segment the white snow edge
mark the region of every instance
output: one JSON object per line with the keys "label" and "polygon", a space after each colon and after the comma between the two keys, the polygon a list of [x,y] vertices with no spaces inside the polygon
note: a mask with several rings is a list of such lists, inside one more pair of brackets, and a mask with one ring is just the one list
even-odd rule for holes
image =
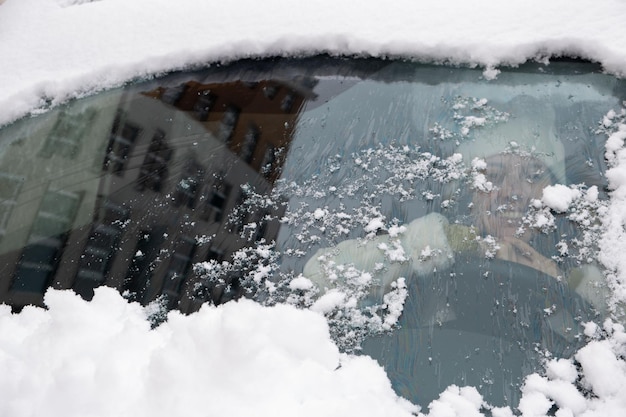
{"label": "white snow edge", "polygon": [[600,62],[608,72],[619,76],[626,74],[626,31],[623,24],[626,13],[626,3],[615,0],[596,2],[592,0],[554,0],[548,3],[537,0],[525,0],[514,3],[489,0],[395,1],[392,7],[373,0],[357,1],[320,0],[295,3],[288,0],[268,0],[262,3],[246,0],[227,2],[188,0],[182,3],[163,0],[104,0],[93,2],[58,0],[7,0],[0,11],[0,87],[0,125],[8,123],[48,104],[55,104],[132,80],[174,70],[249,57],[302,56],[322,53],[379,57],[400,57],[423,61],[485,67],[485,78],[496,76],[495,66],[516,65],[532,59],[543,60],[551,56],[575,56]]}

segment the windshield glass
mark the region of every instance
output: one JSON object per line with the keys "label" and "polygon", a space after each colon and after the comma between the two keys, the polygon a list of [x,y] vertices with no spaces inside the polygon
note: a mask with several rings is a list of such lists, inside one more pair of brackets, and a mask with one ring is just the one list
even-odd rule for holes
{"label": "windshield glass", "polygon": [[574,62],[531,64],[501,73],[496,80],[484,80],[480,70],[374,60],[321,59],[252,61],[190,73],[175,74],[82,99],[0,129],[0,300],[18,309],[27,304],[41,305],[46,288],[70,288],[89,299],[98,285],[111,285],[142,304],[155,303],[190,314],[205,303],[220,304],[245,295],[265,304],[291,303],[326,314],[335,340],[343,351],[368,353],[384,366],[398,394],[425,406],[450,384],[476,386],[493,405],[516,403],[523,376],[536,370],[546,356],[568,356],[583,344],[580,323],[606,315],[607,290],[595,258],[599,215],[606,201],[603,135],[597,132],[604,115],[626,99],[626,82],[600,73],[593,64]]}

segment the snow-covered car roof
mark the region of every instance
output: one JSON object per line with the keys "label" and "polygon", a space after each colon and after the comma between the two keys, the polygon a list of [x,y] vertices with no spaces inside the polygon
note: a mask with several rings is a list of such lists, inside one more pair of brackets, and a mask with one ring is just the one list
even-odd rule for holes
{"label": "snow-covered car roof", "polygon": [[531,0],[504,3],[496,0],[480,0],[469,2],[454,0],[417,2],[409,0],[395,1],[392,6],[376,1],[340,1],[322,0],[297,4],[286,0],[221,2],[189,0],[182,5],[168,1],[135,0],[131,3],[121,0],[10,0],[3,4],[0,14],[0,53],[3,63],[0,69],[0,123],[4,124],[38,108],[73,97],[166,71],[247,57],[296,56],[324,53],[349,56],[400,57],[417,60],[484,67],[486,76],[495,76],[499,65],[516,65],[532,59],[543,60],[552,56],[574,56],[600,62],[607,71],[617,75],[626,73],[626,34],[623,28],[626,6],[622,1],[560,0],[549,1]]}

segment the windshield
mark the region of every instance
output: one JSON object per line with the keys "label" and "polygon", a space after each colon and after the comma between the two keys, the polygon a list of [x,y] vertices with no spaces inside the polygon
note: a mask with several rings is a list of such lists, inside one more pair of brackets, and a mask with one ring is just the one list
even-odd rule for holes
{"label": "windshield", "polygon": [[326,314],[335,340],[344,351],[369,354],[383,364],[398,394],[425,406],[450,384],[477,386],[492,404],[516,403],[522,378],[537,369],[546,355],[569,356],[582,344],[580,323],[606,314],[607,290],[595,259],[599,212],[605,203],[604,136],[598,133],[598,122],[626,98],[626,84],[586,63],[558,62],[503,71],[496,80],[483,80],[481,71],[389,61],[317,58],[306,60],[249,61],[192,73],[175,74],[79,100],[2,128],[0,132],[0,300],[18,309],[27,304],[41,305],[46,288],[70,288],[89,299],[98,285],[110,285],[144,305],[155,301],[189,314],[205,303],[220,304],[245,295],[265,304],[290,303]]}

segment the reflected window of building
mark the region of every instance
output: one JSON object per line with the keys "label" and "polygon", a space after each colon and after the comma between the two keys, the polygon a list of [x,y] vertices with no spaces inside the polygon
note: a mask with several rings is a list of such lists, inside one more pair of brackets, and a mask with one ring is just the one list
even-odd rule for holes
{"label": "reflected window of building", "polygon": [[187,88],[187,84],[182,84],[173,87],[169,87],[162,93],[161,99],[163,102],[171,105],[175,105],[182,96]]}
{"label": "reflected window of building", "polygon": [[277,94],[279,90],[279,87],[275,85],[266,85],[263,89],[263,93],[268,100],[273,100]]}
{"label": "reflected window of building", "polygon": [[198,92],[198,97],[194,105],[193,109],[195,113],[198,120],[203,121],[207,121],[209,113],[215,101],[215,95],[211,94],[210,90],[205,90]]}
{"label": "reflected window of building", "polygon": [[196,240],[190,237],[184,236],[177,240],[164,280],[162,294],[167,297],[170,309],[174,307],[179,296],[184,281],[190,269],[192,263],[192,259],[196,249]]}
{"label": "reflected window of building", "polygon": [[142,190],[146,188],[159,193],[162,189],[164,181],[167,179],[169,162],[173,155],[173,151],[168,144],[165,137],[165,133],[161,130],[157,129],[147,150],[144,160],[140,169],[140,173],[137,182],[137,189]]}
{"label": "reflected window of building", "polygon": [[145,299],[149,288],[152,277],[152,273],[158,260],[159,251],[165,240],[166,232],[166,226],[155,225],[149,230],[144,230],[140,231],[138,240],[134,252],[124,283],[123,291],[128,291],[131,299],[135,301],[142,302],[150,301]]}
{"label": "reflected window of building", "polygon": [[206,259],[207,261],[214,260],[218,262],[224,261],[225,257],[224,251],[216,247],[211,247],[208,252]]}
{"label": "reflected window of building", "polygon": [[254,125],[250,125],[242,142],[239,154],[242,160],[249,164],[252,160],[259,140],[260,135],[260,131],[258,127]]}
{"label": "reflected window of building", "polygon": [[287,94],[286,94],[282,101],[281,102],[281,110],[287,113],[292,111],[290,110],[292,110],[295,98],[293,93],[291,92]]}
{"label": "reflected window of building", "polygon": [[231,139],[234,131],[240,114],[241,110],[235,106],[229,105],[224,112],[220,125],[218,136],[221,141],[228,143]]}
{"label": "reflected window of building", "polygon": [[103,283],[105,279],[112,260],[115,254],[121,236],[124,228],[129,217],[129,210],[110,201],[106,201],[103,206],[99,211],[98,217],[92,226],[91,231],[79,263],[79,266],[76,278],[75,287],[80,294],[84,294]]}
{"label": "reflected window of building", "polygon": [[269,179],[275,177],[276,150],[274,146],[269,143],[265,150],[261,166],[261,172],[264,176],[264,177]]}
{"label": "reflected window of building", "polygon": [[64,248],[68,233],[71,228],[81,200],[81,194],[60,190],[48,190],[44,195],[38,212],[29,235],[27,244],[24,248],[18,265],[16,269],[11,289],[19,291],[43,293],[49,285],[49,281],[56,269],[60,257]]}
{"label": "reflected window of building", "polygon": [[259,219],[257,223],[256,234],[253,240],[258,241],[264,238],[266,234],[268,225],[268,219],[270,218],[270,214],[268,211],[264,211],[260,214]]}
{"label": "reflected window of building", "polygon": [[[192,298],[197,301],[202,302],[210,301],[214,304],[220,304],[220,301],[225,291],[226,287],[234,285],[230,280],[234,277],[230,276],[225,280],[229,282],[219,283],[199,282],[194,286]],[[226,253],[218,247],[213,246],[209,249],[205,261],[214,261],[220,263],[226,260]],[[235,278],[235,286],[238,282]]]}
{"label": "reflected window of building", "polygon": [[95,110],[91,108],[80,113],[75,114],[71,114],[67,112],[61,112],[58,117],[55,124],[46,139],[42,148],[39,153],[40,157],[49,158],[55,155],[72,159],[78,155],[82,141],[96,114]]}
{"label": "reflected window of building", "polygon": [[104,162],[104,168],[109,171],[117,175],[123,175],[130,153],[135,142],[140,133],[141,129],[136,125],[127,122],[120,125],[119,122],[114,123],[114,128],[111,133]]}
{"label": "reflected window of building", "polygon": [[247,223],[250,216],[249,212],[243,208],[247,197],[246,191],[242,190],[237,198],[235,207],[239,208],[233,212],[233,217],[232,222],[229,222],[235,226],[230,229],[230,233],[242,234],[244,227]]}
{"label": "reflected window of building", "polygon": [[207,198],[203,213],[202,214],[202,219],[209,222],[221,222],[223,218],[224,212],[233,186],[219,179],[214,185]]}
{"label": "reflected window of building", "polygon": [[24,178],[19,176],[14,175],[7,173],[0,172],[0,239],[4,236],[12,211],[16,205],[16,201],[24,182]]}
{"label": "reflected window of building", "polygon": [[174,191],[173,200],[173,205],[177,207],[184,205],[190,208],[194,208],[196,200],[204,175],[204,168],[199,164],[193,160],[189,160]]}

